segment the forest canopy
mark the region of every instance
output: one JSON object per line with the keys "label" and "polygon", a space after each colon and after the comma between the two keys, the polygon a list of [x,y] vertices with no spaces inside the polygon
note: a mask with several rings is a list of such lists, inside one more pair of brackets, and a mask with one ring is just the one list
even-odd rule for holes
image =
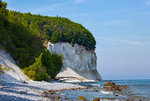
{"label": "forest canopy", "polygon": [[95,48],[96,42],[92,34],[80,24],[73,22],[70,20],[66,18],[60,17],[53,17],[37,15],[33,15],[30,13],[21,13],[13,11],[8,12],[9,18],[12,21],[20,23],[26,27],[31,33],[37,36],[42,40],[48,40],[54,43],[59,42],[67,42],[73,44],[78,44],[83,46],[86,47],[87,50],[94,50]]}

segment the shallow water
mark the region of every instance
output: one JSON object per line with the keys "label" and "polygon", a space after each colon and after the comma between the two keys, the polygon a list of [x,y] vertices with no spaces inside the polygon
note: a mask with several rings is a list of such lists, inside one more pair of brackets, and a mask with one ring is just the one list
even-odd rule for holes
{"label": "shallow water", "polygon": [[83,96],[84,97],[88,100],[91,101],[93,101],[94,98],[100,98],[100,101],[150,101],[150,80],[110,80],[115,83],[117,84],[115,85],[125,85],[129,86],[126,88],[129,90],[117,92],[111,91],[106,91],[103,89],[101,89],[107,81],[102,82],[90,83],[77,83],[80,85],[90,85],[95,86],[89,89],[72,90],[66,91],[61,92],[61,98],[64,98],[61,100],[66,101],[66,100],[71,101],[69,100],[77,101],[77,99],[79,96]]}

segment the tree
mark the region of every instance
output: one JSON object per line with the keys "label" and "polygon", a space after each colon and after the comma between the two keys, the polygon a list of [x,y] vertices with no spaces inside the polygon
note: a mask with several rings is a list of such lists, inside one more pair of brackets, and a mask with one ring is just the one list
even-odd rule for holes
{"label": "tree", "polygon": [[0,15],[7,15],[8,14],[8,10],[6,9],[7,5],[7,3],[6,2],[2,2],[2,0],[0,0]]}
{"label": "tree", "polygon": [[35,58],[35,63],[32,65],[31,65],[28,67],[24,69],[24,72],[30,79],[39,81],[43,80],[48,81],[50,80],[50,76],[47,74],[46,69],[43,65],[42,62],[42,57],[43,53],[42,52],[38,58]]}

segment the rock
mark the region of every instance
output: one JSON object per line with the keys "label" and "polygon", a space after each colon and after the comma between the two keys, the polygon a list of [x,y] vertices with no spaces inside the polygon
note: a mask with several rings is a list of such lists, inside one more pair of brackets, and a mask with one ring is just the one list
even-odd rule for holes
{"label": "rock", "polygon": [[124,85],[121,87],[126,88],[127,88],[127,85]]}
{"label": "rock", "polygon": [[100,101],[100,98],[94,98],[93,101]]}
{"label": "rock", "polygon": [[115,98],[107,98],[107,100],[114,101],[117,99]]}
{"label": "rock", "polygon": [[107,91],[122,91],[122,88],[121,87],[123,86],[119,85],[113,85],[115,86],[103,87],[103,89],[105,89]]}
{"label": "rock", "polygon": [[77,99],[79,100],[86,101],[86,98],[85,98],[81,96],[80,95]]}
{"label": "rock", "polygon": [[43,91],[42,96],[47,97],[53,99],[55,99],[55,95],[56,95],[55,91],[51,90],[46,90],[48,91]]}
{"label": "rock", "polygon": [[128,99],[125,101],[136,101],[133,99]]}
{"label": "rock", "polygon": [[61,96],[55,96],[55,101],[59,101],[60,97]]}
{"label": "rock", "polygon": [[111,87],[102,87],[107,91],[113,91],[113,88]]}
{"label": "rock", "polygon": [[77,44],[74,45],[74,47],[70,44],[66,42],[67,43],[61,42],[53,44],[49,42],[48,43],[48,50],[52,53],[56,53],[63,56],[63,65],[60,72],[57,74],[56,79],[60,79],[61,81],[72,82],[93,82],[102,80],[101,77],[97,71],[96,67],[97,65],[97,58],[95,53],[94,50],[86,50],[85,47],[81,46]]}
{"label": "rock", "polygon": [[95,89],[93,89],[92,92],[99,92],[99,90]]}
{"label": "rock", "polygon": [[120,88],[120,87],[115,86],[113,89],[113,91],[122,91]]}
{"label": "rock", "polygon": [[116,84],[112,82],[107,82],[103,85],[106,86],[114,86]]}
{"label": "rock", "polygon": [[22,83],[27,84],[28,84],[28,82],[23,80],[21,80]]}
{"label": "rock", "polygon": [[21,91],[17,92],[21,94],[25,93],[27,92]]}
{"label": "rock", "polygon": [[102,87],[107,91],[121,91],[126,90],[127,86],[128,85],[116,85],[115,83],[111,82],[107,82],[103,85],[106,86],[111,86],[109,87]]}

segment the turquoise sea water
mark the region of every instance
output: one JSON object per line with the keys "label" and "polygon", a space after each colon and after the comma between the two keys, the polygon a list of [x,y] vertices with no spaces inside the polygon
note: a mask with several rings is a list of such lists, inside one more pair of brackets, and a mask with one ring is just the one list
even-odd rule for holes
{"label": "turquoise sea water", "polygon": [[110,80],[115,83],[117,84],[115,85],[125,85],[129,86],[126,88],[129,90],[119,92],[107,91],[103,90],[105,89],[101,89],[99,88],[103,88],[104,85],[107,81],[91,83],[77,83],[80,85],[92,85],[93,87],[89,89],[72,90],[66,91],[61,92],[61,95],[63,99],[61,100],[66,101],[66,100],[71,101],[69,100],[77,101],[77,98],[80,96],[85,97],[87,100],[92,101],[93,101],[94,98],[100,98],[100,101],[150,101],[150,79],[148,80],[149,79],[146,79],[142,80]]}

